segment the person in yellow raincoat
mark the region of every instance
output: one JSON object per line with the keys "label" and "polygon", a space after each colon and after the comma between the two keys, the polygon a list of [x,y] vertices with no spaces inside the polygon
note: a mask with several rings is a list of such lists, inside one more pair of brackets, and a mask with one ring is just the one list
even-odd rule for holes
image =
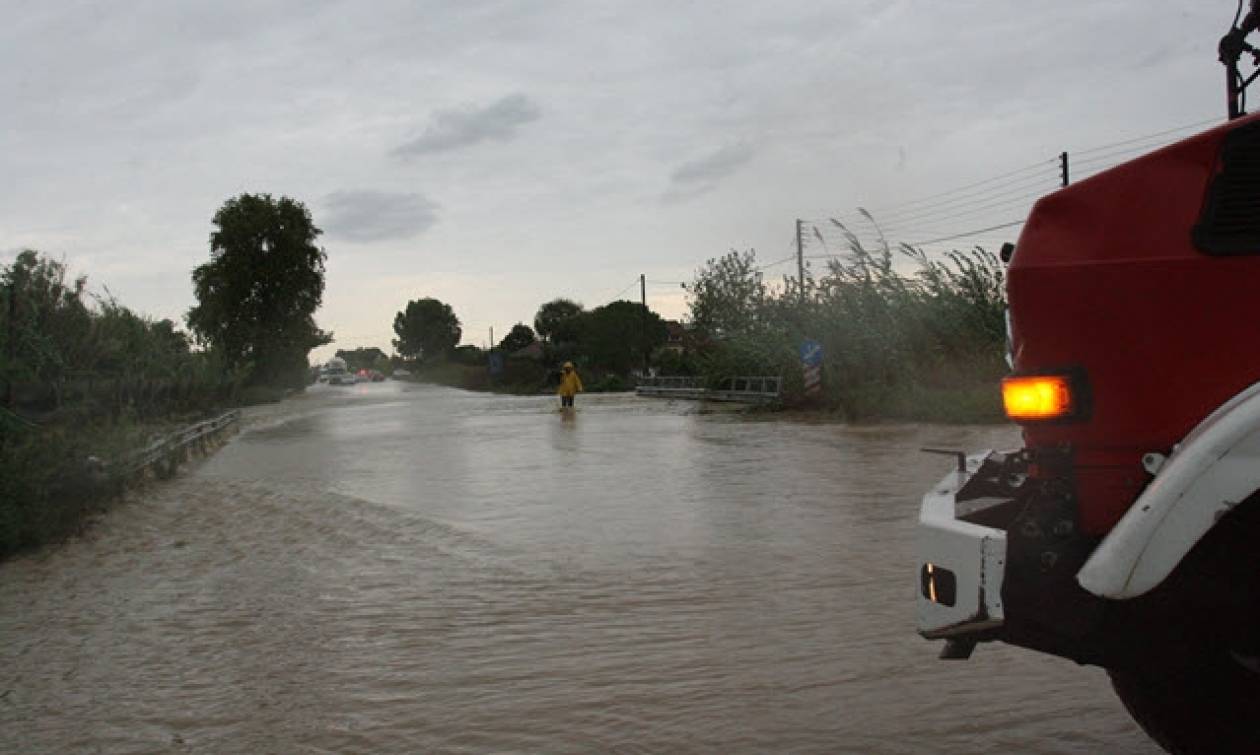
{"label": "person in yellow raincoat", "polygon": [[563,366],[558,392],[561,398],[561,404],[562,408],[574,406],[574,398],[576,393],[584,391],[581,380],[576,371],[572,362],[565,362]]}

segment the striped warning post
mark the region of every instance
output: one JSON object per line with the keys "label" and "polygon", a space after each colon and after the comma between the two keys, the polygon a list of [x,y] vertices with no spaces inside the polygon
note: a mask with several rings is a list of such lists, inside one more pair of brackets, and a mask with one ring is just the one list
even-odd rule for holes
{"label": "striped warning post", "polygon": [[813,397],[821,394],[822,379],[823,348],[821,344],[811,339],[805,339],[800,346],[800,354],[804,379],[804,392],[807,397]]}
{"label": "striped warning post", "polygon": [[813,366],[808,366],[804,368],[804,391],[807,396],[817,396],[821,392],[822,382],[822,369],[820,364]]}

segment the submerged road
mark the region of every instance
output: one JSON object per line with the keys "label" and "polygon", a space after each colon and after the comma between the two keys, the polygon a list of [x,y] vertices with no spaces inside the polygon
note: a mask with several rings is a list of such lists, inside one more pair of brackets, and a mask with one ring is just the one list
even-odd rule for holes
{"label": "submerged road", "polygon": [[1128,718],[1100,670],[1001,646],[981,646],[970,662],[937,662],[938,646],[914,635],[914,524],[920,493],[947,471],[949,460],[915,453],[921,445],[970,449],[1013,445],[1010,428],[856,427],[781,416],[755,418],[628,396],[583,396],[571,421],[557,414],[553,399],[475,394],[434,387],[394,383],[315,389],[300,398],[253,412],[246,430],[215,455],[121,502],[81,539],[0,564],[0,752],[201,753],[536,752],[1157,753]]}

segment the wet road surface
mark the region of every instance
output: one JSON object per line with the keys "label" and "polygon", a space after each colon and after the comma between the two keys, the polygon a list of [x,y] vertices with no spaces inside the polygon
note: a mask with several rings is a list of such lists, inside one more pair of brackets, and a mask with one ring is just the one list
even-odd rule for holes
{"label": "wet road surface", "polygon": [[915,453],[921,445],[973,449],[1013,445],[1011,429],[901,426],[855,427],[785,416],[751,417],[623,395],[580,397],[577,416],[566,419],[549,398],[496,396],[393,383],[311,391],[304,397],[253,412],[247,429],[211,458],[129,497],[78,540],[0,564],[0,752],[116,752],[548,752],[1157,753],[1130,721],[1099,670],[1001,646],[982,646],[970,662],[937,662],[938,646],[915,636],[913,530],[920,492],[946,472],[949,460]]}

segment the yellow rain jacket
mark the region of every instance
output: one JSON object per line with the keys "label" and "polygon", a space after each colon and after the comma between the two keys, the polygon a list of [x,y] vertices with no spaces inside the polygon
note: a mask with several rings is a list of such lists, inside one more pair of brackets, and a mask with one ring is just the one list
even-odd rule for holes
{"label": "yellow rain jacket", "polygon": [[560,384],[558,390],[558,394],[565,397],[571,397],[584,390],[582,383],[576,371],[571,363],[565,363],[561,378]]}

